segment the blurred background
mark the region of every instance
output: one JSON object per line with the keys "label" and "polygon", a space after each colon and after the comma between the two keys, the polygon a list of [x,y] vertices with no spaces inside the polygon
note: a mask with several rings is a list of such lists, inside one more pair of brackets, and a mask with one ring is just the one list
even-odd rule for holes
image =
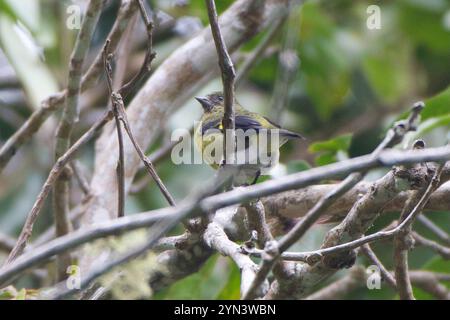
{"label": "blurred background", "polygon": [[[282,148],[281,165],[272,174],[280,176],[371,152],[394,121],[403,117],[415,101],[424,100],[426,105],[418,131],[408,137],[407,143],[418,137],[424,138],[428,146],[444,145],[448,139],[450,116],[450,0],[353,1],[349,0],[311,1],[292,6],[289,17],[283,24],[272,26],[243,46],[233,57],[238,72],[242,62],[266,39],[270,37],[256,64],[239,84],[236,98],[247,108],[261,113],[282,125],[307,137],[306,142],[290,143]],[[15,0],[0,0],[0,145],[4,143],[40,105],[41,100],[66,87],[69,59],[78,30],[70,30],[66,25],[69,5],[78,5],[84,10],[87,1]],[[32,140],[20,149],[0,176],[0,233],[13,237],[17,235],[53,163],[53,137],[59,117],[57,112],[45,124]],[[208,20],[204,0],[148,0],[155,23],[154,49],[157,53],[153,70],[169,55],[206,26]],[[239,271],[227,258],[213,256],[199,272],[158,294],[154,298],[216,299],[239,298]],[[176,199],[182,199],[214,173],[207,165],[173,165],[169,154],[157,160],[157,170]],[[108,101],[106,84],[103,77],[95,86],[81,94],[81,121],[75,126],[74,138],[78,137],[105,111]],[[166,206],[155,184],[149,182],[143,169],[137,176],[133,192],[127,199],[127,214]],[[124,76],[127,80],[138,70],[144,56],[145,44],[145,31],[140,19],[132,19],[135,28],[130,28],[121,50],[126,52]],[[167,126],[161,129],[160,140],[146,151],[150,154],[169,144],[172,131],[179,128],[190,129],[201,114],[201,107],[193,98],[175,114]],[[96,30],[85,66],[89,65],[100,50],[116,16],[121,1],[107,1]],[[449,272],[450,264],[419,248],[411,254],[411,268]],[[297,248],[303,249],[318,248],[329,225],[321,225],[313,228]],[[93,169],[94,147],[94,143],[83,149],[78,158],[81,169],[88,178]],[[347,298],[395,298],[395,293],[384,286],[382,290],[361,289]],[[48,203],[37,224],[36,236],[52,224],[51,207]],[[450,232],[450,214],[430,213],[429,217],[443,228]],[[382,243],[373,247],[386,266],[391,266],[391,252]],[[221,89],[221,82],[219,78],[209,83],[199,94]],[[70,200],[77,205],[83,196],[75,182]],[[373,231],[389,223],[396,216],[388,215],[378,220]],[[226,9],[233,0],[216,0],[219,13]],[[368,8],[374,4],[379,8],[380,28],[376,28],[375,12]],[[367,178],[372,180],[381,176],[384,170],[370,172]],[[417,291],[416,298],[430,298],[426,293]],[[419,229],[424,235],[433,238],[427,231]]]}

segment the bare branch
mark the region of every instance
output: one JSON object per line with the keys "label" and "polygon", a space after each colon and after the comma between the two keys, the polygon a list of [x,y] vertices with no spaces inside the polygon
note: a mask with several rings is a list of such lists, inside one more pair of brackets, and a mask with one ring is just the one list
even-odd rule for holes
{"label": "bare branch", "polygon": [[89,183],[87,178],[84,172],[83,173],[83,168],[79,162],[80,161],[74,160],[70,162],[70,166],[73,172],[73,174],[81,190],[85,195],[89,195]]}
{"label": "bare branch", "polygon": [[113,55],[109,53],[109,40],[107,40],[103,51],[104,59],[104,65],[110,98],[115,121],[117,135],[119,148],[119,152],[117,165],[116,169],[118,189],[118,207],[117,216],[122,217],[126,214],[124,213],[125,207],[125,175],[124,170],[125,166],[124,153],[124,147],[122,129],[120,120],[121,116],[119,109],[119,104],[123,104],[122,97],[113,90],[112,70],[111,61],[113,59]]}
{"label": "bare branch", "polygon": [[383,278],[394,290],[397,290],[397,286],[395,278],[384,266],[380,260],[378,258],[371,248],[369,244],[363,244],[365,245],[361,246],[361,250],[368,259],[378,267]]}
{"label": "bare branch", "polygon": [[356,266],[350,270],[347,275],[331,284],[320,290],[312,294],[305,299],[309,300],[333,300],[341,298],[364,285],[367,276],[365,270],[362,266]]}
{"label": "bare branch", "polygon": [[[445,244],[450,245],[450,235],[445,231],[437,225],[434,222],[424,215],[419,215],[416,220],[426,227],[436,235],[439,239],[445,243]],[[444,174],[445,173],[441,174],[444,175]]]}
{"label": "bare branch", "polygon": [[236,76],[233,63],[229,54],[223,37],[221,33],[218,21],[217,13],[214,0],[205,0],[207,7],[211,30],[216,48],[219,64],[221,71],[223,87],[224,101],[224,114],[222,122],[224,133],[223,152],[225,163],[231,164],[234,163],[235,137],[235,118],[234,111],[235,89],[235,76]]}
{"label": "bare branch", "polygon": [[[450,300],[450,290],[444,285],[439,282],[443,278],[439,276],[441,275],[431,272],[423,271],[410,271],[410,278],[414,285],[429,293],[438,299],[445,300]],[[443,277],[448,281],[448,275],[444,275],[447,277]]]}
{"label": "bare branch", "polygon": [[[209,247],[216,250],[221,254],[230,257],[234,261],[241,271],[241,296],[245,295],[254,279],[257,268],[257,266],[250,258],[250,257],[242,252],[241,247],[229,239],[223,229],[215,222],[210,222],[206,229],[203,236],[204,240]],[[267,282],[266,284],[266,291],[267,289]]]}
{"label": "bare branch", "polygon": [[139,81],[149,73],[151,68],[151,63],[156,56],[152,44],[152,37],[153,25],[150,21],[145,10],[142,0],[136,0],[139,5],[141,16],[144,21],[146,26],[148,42],[145,58],[140,70],[131,80],[116,92],[112,91],[112,69],[109,60],[112,59],[112,54],[107,56],[111,57],[107,59],[106,55],[108,51],[108,40],[105,49],[105,69],[107,72],[108,85],[111,95],[111,100],[116,120],[116,125],[119,141],[119,160],[118,164],[119,190],[119,216],[123,216],[125,192],[125,186],[124,169],[125,167],[123,142],[120,128],[122,123],[134,147],[149,173],[155,181],[166,199],[170,205],[174,206],[175,202],[173,198],[158,175],[154,167],[137,142],[133,134],[127,118],[123,102],[123,96],[127,95],[135,88]]}
{"label": "bare branch", "polygon": [[450,248],[442,245],[432,240],[426,238],[422,236],[416,232],[412,232],[412,236],[414,240],[414,245],[417,246],[423,246],[428,248],[434,251],[442,257],[442,258],[447,260],[450,259]]}

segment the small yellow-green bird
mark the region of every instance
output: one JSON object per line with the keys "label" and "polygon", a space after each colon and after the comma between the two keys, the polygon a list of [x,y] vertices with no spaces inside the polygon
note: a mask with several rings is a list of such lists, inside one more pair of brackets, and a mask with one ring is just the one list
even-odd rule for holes
{"label": "small yellow-green bird", "polygon": [[[302,135],[282,128],[265,117],[257,113],[249,111],[240,105],[235,98],[234,105],[235,113],[236,155],[236,164],[240,165],[239,173],[234,178],[233,183],[235,186],[252,184],[256,183],[259,176],[272,168],[278,163],[279,157],[279,148],[290,139],[304,139]],[[222,92],[215,92],[203,97],[194,97],[202,105],[204,112],[199,123],[195,129],[194,138],[194,142],[198,150],[202,155],[204,161],[216,170],[223,161],[223,132],[222,121],[224,114],[224,100]]]}

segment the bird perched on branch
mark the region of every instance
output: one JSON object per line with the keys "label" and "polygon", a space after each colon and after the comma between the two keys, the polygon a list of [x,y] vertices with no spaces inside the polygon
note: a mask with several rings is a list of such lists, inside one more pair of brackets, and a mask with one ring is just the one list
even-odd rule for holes
{"label": "bird perched on branch", "polygon": [[[246,110],[235,99],[234,103],[235,115],[235,131],[236,143],[234,151],[234,164],[239,166],[239,172],[235,176],[233,182],[235,186],[252,184],[256,183],[259,176],[266,173],[278,163],[279,157],[279,148],[290,139],[305,139],[300,134],[284,129],[279,126],[260,114]],[[194,135],[194,141],[197,148],[202,155],[204,161],[215,169],[218,169],[225,157],[223,155],[223,140],[224,136],[222,120],[224,116],[224,100],[222,92],[215,92],[203,97],[198,97],[194,98],[202,105],[204,112],[199,123],[196,127]]]}

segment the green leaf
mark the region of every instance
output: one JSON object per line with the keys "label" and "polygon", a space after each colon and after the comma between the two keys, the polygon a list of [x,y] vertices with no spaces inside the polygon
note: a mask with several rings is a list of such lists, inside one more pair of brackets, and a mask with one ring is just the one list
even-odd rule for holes
{"label": "green leaf", "polygon": [[[425,107],[421,113],[421,118],[423,122],[421,125],[425,125],[427,123],[425,127],[431,126],[431,129],[426,132],[439,126],[440,122],[442,126],[445,125],[446,118],[450,113],[450,86],[443,91],[434,96],[429,98],[425,100]],[[396,120],[405,119],[409,116],[410,112],[409,110],[402,113]],[[432,122],[428,122],[424,120],[432,120]],[[436,126],[432,125],[436,122]],[[391,124],[389,127],[393,125]],[[420,132],[420,126],[419,129]]]}
{"label": "green leaf", "polygon": [[320,166],[332,163],[338,161],[339,156],[344,158],[348,157],[348,150],[350,146],[352,138],[352,134],[345,134],[326,141],[322,141],[311,144],[308,149],[310,153],[319,153],[315,160],[315,163]]}
{"label": "green leaf", "polygon": [[[442,1],[440,7],[441,8],[434,8],[419,6],[415,5],[412,1],[401,1],[398,9],[399,13],[399,25],[405,36],[415,42],[416,44],[436,52],[447,55],[450,50],[450,35],[443,22],[445,13],[449,9],[449,5],[448,1]],[[426,2],[424,1],[413,1],[416,2]]]}
{"label": "green leaf", "polygon": [[241,276],[239,268],[233,263],[229,263],[229,267],[231,271],[228,281],[226,285],[218,295],[215,299],[224,300],[239,300],[240,298],[240,290]]}
{"label": "green leaf", "polygon": [[11,18],[13,20],[18,20],[19,18],[16,14],[16,13],[12,8],[8,0],[0,0],[0,14],[4,14]]}
{"label": "green leaf", "polygon": [[389,103],[394,103],[410,90],[411,83],[411,79],[413,79],[411,65],[409,59],[410,55],[409,48],[406,46],[401,49],[384,48],[383,50],[375,51],[377,53],[368,55],[363,61],[363,68],[370,84],[380,99]]}
{"label": "green leaf", "polygon": [[415,136],[418,137],[433,130],[437,128],[446,126],[450,125],[450,114],[446,115],[440,116],[433,118],[431,118],[425,121],[419,125],[416,133]]}
{"label": "green leaf", "polygon": [[336,154],[337,153],[327,152],[325,153],[320,155],[316,157],[315,161],[316,165],[321,166],[333,163],[337,161]]}
{"label": "green leaf", "polygon": [[351,143],[352,135],[353,134],[345,134],[326,141],[322,141],[314,143],[309,146],[309,151],[312,152],[318,152],[325,151],[336,152],[341,150],[346,151],[349,149]]}
{"label": "green leaf", "polygon": [[290,174],[307,170],[311,168],[310,164],[307,162],[303,160],[293,160],[295,161],[290,161],[287,165],[287,173]]}
{"label": "green leaf", "polygon": [[301,64],[300,70],[297,74],[301,82],[301,86],[305,87],[308,97],[314,104],[317,115],[323,120],[329,120],[335,110],[344,104],[349,95],[351,68],[353,61],[345,51],[340,41],[336,26],[328,15],[323,10],[317,2],[306,2],[302,7],[299,48],[298,48]]}
{"label": "green leaf", "polygon": [[450,86],[445,90],[433,97],[426,100],[425,101],[426,106],[421,114],[422,119],[426,119],[433,118],[438,116],[450,114]]}
{"label": "green leaf", "polygon": [[0,9],[6,8],[8,14],[14,20],[18,20],[26,26],[30,30],[35,33],[38,29],[40,24],[39,5],[39,1],[35,0],[23,0],[19,1],[15,0],[0,0]]}

